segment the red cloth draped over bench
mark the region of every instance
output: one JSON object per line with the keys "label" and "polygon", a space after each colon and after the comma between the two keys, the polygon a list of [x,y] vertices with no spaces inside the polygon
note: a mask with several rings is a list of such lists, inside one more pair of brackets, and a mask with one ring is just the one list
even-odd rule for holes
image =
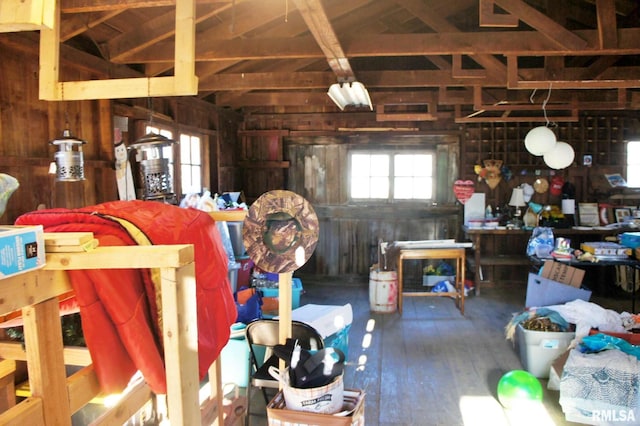
{"label": "red cloth draped over bench", "polygon": [[[93,232],[100,246],[137,245],[142,240],[154,245],[177,244],[194,244],[195,253],[199,370],[201,380],[229,339],[230,327],[237,317],[236,307],[228,280],[228,260],[215,222],[206,212],[167,205],[158,201],[115,201],[77,209],[53,209],[30,212],[19,217],[15,224],[24,225],[43,224],[45,232]],[[135,372],[140,370],[153,391],[160,394],[166,393],[166,377],[163,357],[160,307],[157,301],[156,286],[151,270],[127,269],[105,269],[101,270],[81,270],[68,272],[80,310],[84,335],[102,390],[107,393],[118,392],[124,389]],[[169,369],[179,366],[165,366]]]}

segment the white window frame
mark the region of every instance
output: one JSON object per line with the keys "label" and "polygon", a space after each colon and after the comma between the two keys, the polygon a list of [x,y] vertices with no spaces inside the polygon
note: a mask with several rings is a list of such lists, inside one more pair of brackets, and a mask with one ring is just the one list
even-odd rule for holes
{"label": "white window frame", "polygon": [[[387,149],[385,150],[353,150],[349,152],[349,171],[348,196],[351,201],[356,202],[405,203],[423,203],[435,200],[436,177],[435,151],[426,149],[396,150],[398,149]],[[425,155],[430,156],[431,164],[426,168],[427,174],[425,175],[432,184],[428,192],[431,195],[423,198],[397,198],[394,189],[394,184],[397,178],[411,178],[412,175],[402,176],[395,171],[394,160],[396,155],[407,155],[411,156],[420,155]],[[352,186],[355,180],[353,167],[353,161],[354,155],[387,156],[388,164],[388,176],[384,172],[375,177],[375,171],[371,171],[370,181],[380,181],[381,176],[386,176],[387,183],[382,186],[388,184],[388,192],[387,196],[382,198],[370,197],[354,196]],[[430,168],[430,175],[428,172]]]}
{"label": "white window frame", "polygon": [[[194,193],[202,194],[203,188],[203,164],[202,157],[203,151],[202,136],[192,133],[181,132],[179,140],[180,146],[180,165],[181,191],[183,195]],[[190,176],[187,178],[187,173]]]}
{"label": "white window frame", "polygon": [[640,140],[635,140],[627,142],[626,151],[626,177],[627,187],[634,188],[640,188]]}

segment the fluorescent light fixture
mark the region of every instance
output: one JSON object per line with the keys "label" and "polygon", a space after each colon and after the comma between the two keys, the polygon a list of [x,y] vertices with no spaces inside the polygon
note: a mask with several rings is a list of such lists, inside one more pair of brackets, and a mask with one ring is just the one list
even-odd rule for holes
{"label": "fluorescent light fixture", "polygon": [[328,95],[338,107],[342,110],[348,105],[361,106],[368,106],[370,110],[374,110],[367,90],[362,83],[355,81],[353,82],[336,83],[331,85],[327,93]]}

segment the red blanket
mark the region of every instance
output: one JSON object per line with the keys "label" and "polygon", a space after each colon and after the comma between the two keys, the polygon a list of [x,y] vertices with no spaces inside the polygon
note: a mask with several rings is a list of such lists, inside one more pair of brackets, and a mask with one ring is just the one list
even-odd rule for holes
{"label": "red blanket", "polygon": [[[46,232],[93,232],[100,246],[136,245],[145,240],[152,244],[194,244],[195,251],[199,370],[201,380],[229,339],[230,327],[237,317],[236,307],[228,280],[228,260],[215,222],[207,213],[191,209],[184,209],[154,201],[115,201],[78,209],[53,209],[30,212],[17,218],[16,224],[25,225],[42,224]],[[156,289],[151,272],[147,270],[104,269],[94,270],[68,271],[80,309],[83,331],[96,373],[104,392],[111,393],[123,390],[136,370],[140,370],[155,393],[166,394],[166,381]]]}

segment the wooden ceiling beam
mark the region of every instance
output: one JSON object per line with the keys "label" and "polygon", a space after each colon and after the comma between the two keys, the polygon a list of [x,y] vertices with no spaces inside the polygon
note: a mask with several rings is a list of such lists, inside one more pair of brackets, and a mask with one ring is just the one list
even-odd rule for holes
{"label": "wooden ceiling beam", "polygon": [[[101,12],[105,11],[122,10],[137,8],[162,7],[173,7],[177,5],[177,0],[60,0],[60,8],[62,12],[67,14],[74,13]],[[196,0],[197,3],[204,4],[229,4],[235,0]]]}
{"label": "wooden ceiling beam", "polygon": [[616,9],[615,0],[596,0],[596,6],[599,40],[599,47],[605,49],[617,46],[617,32]]}
{"label": "wooden ceiling beam", "polygon": [[294,0],[298,10],[302,16],[310,31],[325,56],[330,67],[340,81],[350,81],[355,79],[355,74],[324,9],[320,0]]}
{"label": "wooden ceiling beam", "polygon": [[[589,46],[578,50],[570,51],[560,49],[538,33],[529,31],[470,33],[369,35],[344,39],[345,54],[350,58],[363,57],[450,55],[454,54],[471,55],[476,62],[486,67],[479,55],[551,56],[560,55],[591,56],[598,55],[640,55],[640,28],[618,29],[618,44],[615,48],[603,49],[598,46],[598,35],[596,30],[575,31],[589,41]],[[201,42],[199,37],[196,55],[196,61],[248,60],[294,58],[323,58],[325,54],[315,45],[305,44],[310,38],[304,37],[300,39],[269,38],[222,40],[218,39]],[[114,62],[121,63],[126,62],[137,63],[170,62],[173,43],[161,43],[151,48]]]}
{"label": "wooden ceiling beam", "polygon": [[584,80],[580,78],[584,73],[582,69],[565,69],[564,78],[559,78],[555,77],[549,78],[543,74],[536,77],[523,80],[518,77],[518,67],[517,58],[513,56],[508,56],[507,60],[508,70],[508,83],[507,87],[511,89],[543,89],[552,86],[557,89],[601,89],[624,88],[640,88],[640,74],[636,68],[619,68],[609,67],[598,79]]}
{"label": "wooden ceiling beam", "polygon": [[[442,13],[434,13],[432,1],[429,5],[421,0],[395,0],[400,4],[416,16],[423,22],[442,35],[445,33],[461,33],[461,30],[450,23]],[[490,54],[485,54],[476,51],[466,53],[474,58],[476,62],[485,68],[486,72],[502,75],[506,75],[506,68],[504,64]],[[459,54],[466,54],[461,52]],[[454,66],[454,70],[457,68]]]}
{"label": "wooden ceiling beam", "polygon": [[587,46],[587,41],[560,25],[539,11],[520,0],[495,0],[496,4],[508,12],[516,16],[521,20],[540,32],[560,47],[566,50],[578,50]]}
{"label": "wooden ceiling beam", "polygon": [[88,30],[101,24],[110,19],[115,17],[125,11],[123,8],[118,10],[113,10],[102,12],[83,14],[79,14],[71,15],[61,22],[60,37],[61,42],[64,42]]}
{"label": "wooden ceiling beam", "polygon": [[[115,62],[131,54],[142,50],[153,45],[159,41],[167,39],[175,35],[175,9],[171,11],[144,22],[132,29],[115,37],[108,41],[107,48],[109,59]],[[226,5],[202,5],[196,8],[196,16],[195,23],[197,24],[218,14],[232,7],[230,3]]]}
{"label": "wooden ceiling beam", "polygon": [[480,10],[479,23],[481,27],[517,27],[519,23],[519,19],[517,17],[507,13],[495,13],[495,0],[479,0],[479,8]]}

